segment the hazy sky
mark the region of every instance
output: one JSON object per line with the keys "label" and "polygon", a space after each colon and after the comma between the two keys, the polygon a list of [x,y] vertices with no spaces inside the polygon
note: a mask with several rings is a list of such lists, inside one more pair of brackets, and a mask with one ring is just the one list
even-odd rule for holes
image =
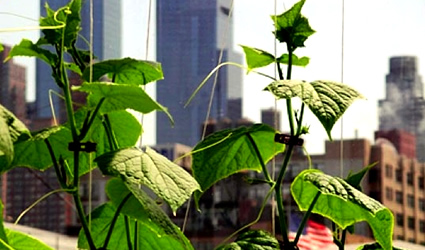
{"label": "hazy sky", "polygon": [[[296,50],[297,56],[308,56],[312,59],[306,68],[297,68],[293,73],[293,79],[314,80],[320,79],[341,81],[342,44],[344,48],[343,53],[344,60],[343,77],[344,82],[360,91],[368,99],[355,102],[349,109],[343,121],[344,138],[353,138],[356,129],[359,137],[373,138],[373,132],[377,127],[377,100],[384,98],[385,76],[388,72],[388,59],[392,56],[409,55],[418,56],[419,74],[425,75],[425,0],[345,0],[344,39],[342,43],[342,1],[330,0],[307,0],[302,12],[309,20],[312,27],[317,32],[306,43],[306,47]],[[274,13],[274,0],[235,0],[234,9],[235,20],[234,41],[234,48],[242,54],[242,50],[236,44],[242,44],[263,49],[273,53],[274,49],[273,26],[269,16]],[[122,35],[124,40],[123,55],[144,59],[146,43],[148,0],[123,0],[124,27]],[[270,81],[253,74],[244,77],[244,116],[256,121],[260,121],[260,108],[266,108],[274,105],[274,99],[269,93],[261,91]],[[10,12],[38,19],[38,4],[33,0],[2,0],[0,4],[0,12]],[[310,153],[322,152],[326,133],[309,113],[304,122],[311,125],[311,134],[305,137]],[[38,23],[1,14],[0,19],[0,29],[11,27],[33,26]],[[0,33],[0,42],[9,43],[18,43],[23,36],[35,40],[39,31],[34,32]],[[28,98],[34,99],[34,66],[30,64],[28,76]],[[297,1],[277,1],[277,14],[293,5]],[[154,41],[155,31],[152,27],[148,59],[154,60]],[[146,119],[145,131],[152,131],[154,115],[149,114]],[[340,126],[337,122],[332,134],[334,139],[340,139]],[[154,132],[144,135],[148,144],[154,141]],[[287,130],[286,118],[282,120],[283,130]],[[273,74],[272,67],[260,71]],[[286,51],[278,50],[278,55]],[[154,15],[151,24],[155,24]],[[278,107],[284,107],[279,101]]]}

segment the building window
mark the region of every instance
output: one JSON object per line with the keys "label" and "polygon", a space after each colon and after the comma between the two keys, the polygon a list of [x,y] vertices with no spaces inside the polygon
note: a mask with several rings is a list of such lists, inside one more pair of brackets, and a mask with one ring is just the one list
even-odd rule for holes
{"label": "building window", "polygon": [[415,221],[413,217],[408,217],[408,228],[414,230],[415,230]]}
{"label": "building window", "polygon": [[393,177],[393,169],[391,165],[387,164],[386,166],[385,164],[385,173],[386,177],[392,179]]}
{"label": "building window", "polygon": [[415,206],[415,200],[413,195],[408,195],[407,198],[408,206],[414,208]]}
{"label": "building window", "polygon": [[396,169],[396,174],[395,172],[396,176],[396,181],[400,183],[404,182],[403,181],[403,179],[402,170],[400,169]]}
{"label": "building window", "polygon": [[419,225],[420,227],[419,228],[421,233],[425,233],[425,220],[420,220]]}
{"label": "building window", "polygon": [[414,173],[410,172],[408,173],[407,174],[407,181],[408,185],[412,186],[414,185],[414,181],[413,174]]}
{"label": "building window", "polygon": [[401,191],[396,191],[396,202],[400,204],[403,204],[403,195]]}
{"label": "building window", "polygon": [[397,240],[404,240],[404,236],[402,235],[397,235],[396,239],[397,237]]}
{"label": "building window", "polygon": [[408,242],[413,243],[415,243],[415,239],[414,238],[410,238],[409,237]]}
{"label": "building window", "polygon": [[425,199],[419,199],[419,208],[421,211],[425,211]]}
{"label": "building window", "polygon": [[418,187],[422,190],[424,190],[425,189],[425,185],[424,181],[425,181],[423,176],[419,177],[418,178]]}
{"label": "building window", "polygon": [[396,222],[398,226],[403,227],[404,225],[404,216],[401,214],[397,213],[396,216]]}
{"label": "building window", "polygon": [[392,201],[393,199],[393,192],[392,188],[388,187],[386,187],[386,196],[387,200]]}

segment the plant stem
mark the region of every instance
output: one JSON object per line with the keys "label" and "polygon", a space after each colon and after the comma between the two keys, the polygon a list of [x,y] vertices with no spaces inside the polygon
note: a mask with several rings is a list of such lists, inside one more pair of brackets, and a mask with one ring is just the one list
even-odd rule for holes
{"label": "plant stem", "polygon": [[113,132],[112,127],[110,122],[109,117],[106,113],[104,116],[104,122],[103,122],[107,135],[109,142],[110,145],[112,150],[117,150],[119,147],[118,142],[116,138],[114,133]]}
{"label": "plant stem", "polygon": [[74,202],[76,206],[77,211],[82,225],[84,231],[90,248],[91,249],[95,250],[97,248],[96,247],[92,238],[91,235],[88,225],[83,208],[83,207],[78,191],[73,193]]}
{"label": "plant stem", "polygon": [[60,185],[62,188],[66,188],[67,187],[66,182],[66,176],[63,176],[60,170],[60,168],[57,161],[52,147],[47,137],[44,141],[45,142],[49,152],[50,156],[52,160],[56,175]]}
{"label": "plant stem", "polygon": [[304,215],[301,223],[299,226],[296,236],[294,240],[294,245],[296,245],[299,239],[306,224],[309,217],[310,217],[313,207],[314,209],[315,204],[317,201],[321,193],[319,192],[317,192],[314,198],[307,211]]}
{"label": "plant stem", "polygon": [[126,195],[119,205],[115,213],[110,225],[103,247],[103,249],[107,249],[107,246],[111,237],[115,224],[120,214],[120,212],[124,206],[125,204],[132,195],[132,193],[130,193]]}
{"label": "plant stem", "polygon": [[254,140],[250,134],[251,133],[246,133],[247,136],[250,141],[251,144],[254,148],[254,150],[259,161],[262,167],[262,170],[266,179],[269,183],[271,183],[273,182],[268,172],[261,155],[259,150]]}
{"label": "plant stem", "polygon": [[83,129],[82,127],[81,132],[79,136],[80,140],[84,139],[84,138],[89,130],[95,119],[99,111],[101,106],[105,100],[105,97],[104,97],[100,99],[100,100],[96,106],[95,110],[94,111],[91,115],[87,124],[84,124]]}
{"label": "plant stem", "polygon": [[129,218],[128,216],[124,216],[125,224],[126,234],[128,249],[131,250],[132,250],[131,238],[130,223]]}
{"label": "plant stem", "polygon": [[139,224],[137,220],[135,222],[134,238],[134,250],[138,250],[139,242],[138,236],[139,232]]}

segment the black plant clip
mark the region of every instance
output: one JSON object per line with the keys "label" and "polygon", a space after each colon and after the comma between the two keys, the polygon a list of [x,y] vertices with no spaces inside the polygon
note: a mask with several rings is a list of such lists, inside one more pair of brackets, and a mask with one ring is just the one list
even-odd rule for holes
{"label": "black plant clip", "polygon": [[280,134],[276,133],[274,138],[275,142],[276,142],[288,145],[301,146],[303,145],[304,141],[302,138],[300,138],[286,134]]}
{"label": "black plant clip", "polygon": [[73,151],[90,152],[95,152],[96,150],[96,146],[97,144],[93,142],[79,142],[81,143],[70,142],[68,145],[68,150]]}

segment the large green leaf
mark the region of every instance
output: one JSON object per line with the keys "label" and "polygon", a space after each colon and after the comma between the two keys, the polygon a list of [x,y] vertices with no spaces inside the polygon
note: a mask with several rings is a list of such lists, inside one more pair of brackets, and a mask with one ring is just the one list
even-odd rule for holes
{"label": "large green leaf", "polygon": [[29,136],[29,132],[25,125],[18,119],[8,110],[4,106],[0,105],[0,173],[8,169],[13,160],[14,156],[14,150],[13,143],[19,139],[25,136]]}
{"label": "large green leaf", "polygon": [[35,44],[31,41],[27,39],[23,39],[19,44],[12,47],[6,60],[8,60],[13,57],[18,56],[23,56],[36,57],[44,61],[50,65],[53,65],[57,59],[57,56],[48,50],[42,48]]}
{"label": "large green leaf", "polygon": [[331,131],[335,123],[352,103],[356,99],[363,98],[361,94],[347,85],[331,81],[323,81],[321,80],[309,82],[298,80],[281,80],[270,84],[264,89],[269,91],[278,99],[287,99],[295,97],[299,97],[309,108],[319,120],[327,132],[329,139],[332,139],[331,135]]}
{"label": "large green leaf", "polygon": [[[255,147],[251,142],[248,135],[252,137],[256,146],[259,150],[261,157],[265,164],[276,155],[284,150],[284,145],[273,142],[276,131],[272,128],[264,124],[256,124],[250,127],[241,127],[236,129],[222,130],[207,137],[196,146],[193,151],[193,157],[192,170],[195,178],[201,186],[202,192],[204,192],[215,183],[218,181],[243,170],[250,170],[261,171],[261,164],[256,154]],[[201,194],[197,192],[195,195],[195,200],[198,201]]]}
{"label": "large green leaf", "polygon": [[[102,247],[113,217],[117,209],[126,197],[130,194],[130,198],[125,202],[114,228],[110,241],[108,245],[108,249],[128,249],[125,230],[124,215],[130,216],[131,229],[135,228],[135,220],[138,223],[139,243],[138,249],[157,249],[170,250],[193,249],[190,243],[180,230],[175,226],[167,216],[144,191],[135,186],[128,185],[132,190],[131,192],[121,180],[117,179],[111,179],[106,186],[108,196],[111,201],[94,210],[91,215],[92,222],[92,234],[96,247]],[[87,241],[83,232],[81,230],[78,245],[79,248],[88,248]],[[134,245],[134,232],[132,229],[132,242]]]}
{"label": "large green leaf", "polygon": [[[15,155],[20,156],[14,158],[11,167],[28,167],[40,170],[44,170],[52,166],[52,161],[45,140],[48,139],[55,153],[56,159],[60,159],[60,155],[64,159],[70,159],[73,157],[72,153],[68,149],[68,143],[72,141],[71,133],[69,129],[62,126],[50,128],[37,132],[30,138],[16,142],[14,146]],[[7,170],[6,168],[1,171]]]}
{"label": "large green leaf", "polygon": [[256,68],[258,68],[266,66],[272,63],[276,60],[274,56],[271,54],[263,50],[246,46],[242,45],[239,45],[243,48],[245,55],[246,60],[248,67],[248,72]]}
{"label": "large green leaf", "polygon": [[278,240],[266,231],[262,230],[249,230],[251,231],[244,232],[237,236],[236,241],[229,244],[220,247],[216,250],[242,250],[246,249],[265,250],[279,250],[280,248]]}
{"label": "large green leaf", "polygon": [[[293,66],[300,66],[304,67],[308,65],[310,59],[307,57],[303,57],[299,58],[294,54],[292,54],[292,60],[291,62]],[[286,53],[277,59],[278,61],[279,62],[283,64],[289,64],[289,54],[286,54]]]}
{"label": "large green leaf", "polygon": [[[81,18],[80,16],[81,4],[81,0],[72,0],[65,6],[61,8],[56,11],[52,10],[46,2],[45,7],[47,16],[40,19],[40,26],[47,26],[51,28],[47,29],[42,29],[43,34],[46,41],[51,44],[59,44],[63,36],[64,40],[64,47],[70,47],[76,41],[80,27]],[[51,27],[58,27],[52,29]],[[65,23],[65,27],[61,27],[64,25]]]}
{"label": "large green leaf", "polygon": [[[142,130],[140,122],[130,113],[124,110],[116,111],[107,114],[116,140],[118,144],[119,149],[131,147],[137,143]],[[96,166],[92,161],[96,157],[108,152],[112,151],[111,145],[109,143],[107,135],[104,127],[102,124],[101,116],[97,116],[83,141],[87,141],[96,142],[96,151],[92,157],[90,157],[85,153],[80,154],[80,176],[88,172]],[[82,127],[84,121],[87,114],[87,109],[80,109],[75,115],[77,123],[77,127]]]}
{"label": "large green leaf", "polygon": [[284,13],[280,15],[275,16],[271,16],[272,20],[273,20],[275,25],[275,29],[274,33],[277,40],[281,42],[285,42],[291,46],[291,50],[294,50],[299,47],[304,47],[304,42],[310,36],[316,32],[311,28],[309,24],[308,19],[301,15],[301,10],[306,0],[302,0],[297,3],[290,9]]}
{"label": "large green leaf", "polygon": [[[163,79],[163,74],[161,64],[157,62],[150,61],[138,60],[130,58],[125,58],[121,59],[118,59],[102,61],[93,65],[93,81],[98,81],[103,76],[107,74],[116,83],[122,83],[134,85],[144,85],[151,82]],[[89,82],[90,70],[88,67],[83,73],[83,79]]]}
{"label": "large green leaf", "polygon": [[339,177],[333,177],[325,174],[319,170],[311,169],[302,172],[296,177],[291,186],[291,192],[301,211],[307,211],[319,191],[320,195],[312,211],[330,219],[343,229],[357,222],[366,221],[369,225],[377,242],[385,249],[390,249],[392,245],[393,221],[393,216],[390,210],[377,201],[369,197],[353,187]]}
{"label": "large green leaf", "polygon": [[74,87],[72,89],[89,93],[88,100],[89,106],[94,107],[97,105],[102,98],[105,98],[100,110],[101,113],[107,113],[112,111],[130,109],[146,114],[155,110],[159,110],[165,112],[172,122],[172,118],[167,109],[152,99],[140,86],[125,84],[120,84],[105,82],[96,82],[90,83],[86,82],[79,86]]}
{"label": "large green leaf", "polygon": [[35,249],[40,250],[53,250],[53,248],[49,246],[37,239],[30,235],[21,232],[8,229],[6,229],[6,234],[8,241],[9,242],[6,242],[2,239],[0,239],[0,247],[1,249],[20,250]]}
{"label": "large green leaf", "polygon": [[146,186],[153,190],[157,195],[169,204],[173,211],[176,211],[191,195],[194,191],[200,189],[199,185],[194,178],[181,167],[177,165],[155,151],[147,147],[145,152],[134,148],[125,149],[107,153],[97,158],[96,161],[103,174],[115,176],[120,176],[130,183],[135,184],[141,184]]}

